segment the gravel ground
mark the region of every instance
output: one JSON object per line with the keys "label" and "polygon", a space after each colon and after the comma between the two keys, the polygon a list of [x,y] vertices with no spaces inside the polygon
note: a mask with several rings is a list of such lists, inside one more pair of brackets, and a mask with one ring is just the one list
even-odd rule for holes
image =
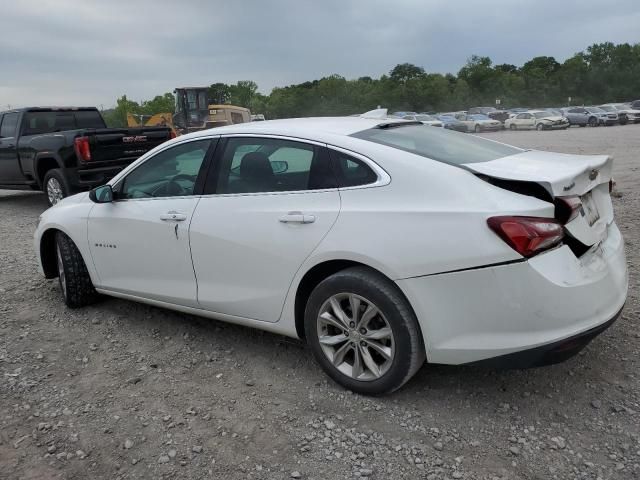
{"label": "gravel ground", "polygon": [[42,194],[0,191],[0,478],[74,478],[365,479],[399,478],[448,479],[640,479],[640,378],[638,312],[640,213],[640,124],[622,127],[578,128],[555,132],[504,132],[485,136],[521,146],[575,153],[606,153],[614,155],[618,192],[614,199],[617,220],[625,236],[630,273],[630,294],[622,318],[577,357],[559,365],[523,371],[499,371],[467,367],[425,366],[405,388],[389,397],[369,398],[353,394],[326,380],[303,345],[279,336],[114,299],[78,311],[64,308],[56,281],[47,281],[38,274],[32,248],[32,233],[46,202]]}

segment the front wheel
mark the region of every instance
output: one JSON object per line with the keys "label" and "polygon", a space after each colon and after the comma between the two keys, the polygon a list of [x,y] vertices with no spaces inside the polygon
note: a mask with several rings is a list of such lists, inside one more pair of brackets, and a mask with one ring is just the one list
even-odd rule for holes
{"label": "front wheel", "polygon": [[56,237],[56,256],[59,282],[66,305],[71,308],[76,308],[88,305],[95,302],[98,298],[98,294],[95,290],[84,261],[80,252],[74,242],[67,235],[62,232],[57,232]]}
{"label": "front wheel", "polygon": [[509,128],[510,128],[511,131],[513,131],[517,130],[517,126],[514,124],[510,124]]}
{"label": "front wheel", "polygon": [[539,131],[541,131],[545,129],[544,125],[542,123],[538,123],[536,126],[536,130]]}
{"label": "front wheel", "polygon": [[395,284],[380,274],[365,267],[354,267],[339,272],[322,281],[313,291],[307,303],[305,314],[305,330],[306,338],[317,361],[329,376],[338,383],[357,393],[376,395],[393,392],[406,383],[425,362],[425,350],[417,320],[410,306]]}
{"label": "front wheel", "polygon": [[593,127],[597,127],[598,125],[598,119],[594,117],[590,117],[588,121],[589,126]]}
{"label": "front wheel", "polygon": [[475,133],[479,133],[481,132],[481,128],[480,125],[476,125],[474,129]]}
{"label": "front wheel", "polygon": [[50,169],[45,175],[43,181],[43,191],[45,192],[49,206],[53,206],[70,194],[70,188],[68,182],[61,169]]}

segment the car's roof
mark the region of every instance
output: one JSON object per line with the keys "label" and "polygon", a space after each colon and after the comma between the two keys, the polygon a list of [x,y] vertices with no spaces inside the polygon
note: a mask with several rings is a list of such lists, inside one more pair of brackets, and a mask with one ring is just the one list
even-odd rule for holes
{"label": "car's roof", "polygon": [[189,137],[196,137],[229,134],[255,134],[288,135],[298,136],[306,138],[314,138],[322,134],[346,136],[384,124],[395,123],[404,123],[408,121],[392,117],[382,118],[350,117],[313,117],[271,120],[230,125],[192,133]]}

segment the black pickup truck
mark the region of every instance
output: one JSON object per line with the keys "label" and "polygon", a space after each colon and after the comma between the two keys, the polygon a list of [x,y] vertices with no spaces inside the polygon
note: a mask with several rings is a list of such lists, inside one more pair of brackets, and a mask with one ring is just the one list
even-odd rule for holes
{"label": "black pickup truck", "polygon": [[71,194],[104,184],[126,166],[148,151],[174,136],[172,130],[166,127],[108,128],[97,108],[48,108],[26,108],[0,112],[0,189],[29,189],[45,191],[50,206]]}

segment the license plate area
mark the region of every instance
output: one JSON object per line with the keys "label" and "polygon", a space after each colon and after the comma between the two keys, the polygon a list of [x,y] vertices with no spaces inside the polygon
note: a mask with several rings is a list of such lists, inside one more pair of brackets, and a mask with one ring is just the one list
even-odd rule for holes
{"label": "license plate area", "polygon": [[595,201],[594,200],[591,192],[589,192],[582,196],[581,195],[581,200],[582,206],[581,213],[589,225],[592,226],[600,219],[600,215]]}

